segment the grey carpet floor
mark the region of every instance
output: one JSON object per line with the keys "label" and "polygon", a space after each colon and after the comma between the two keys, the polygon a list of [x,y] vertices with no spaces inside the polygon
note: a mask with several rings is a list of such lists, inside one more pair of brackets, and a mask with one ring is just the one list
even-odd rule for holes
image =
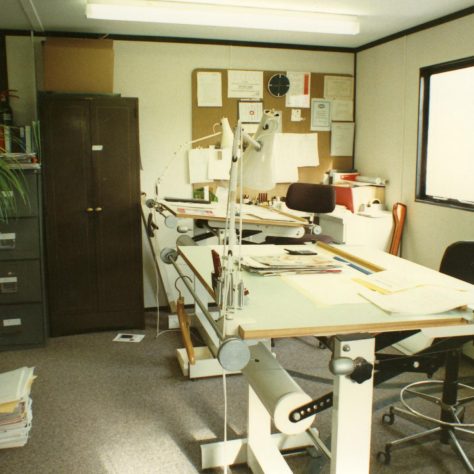
{"label": "grey carpet floor", "polygon": [[[21,448],[0,450],[0,474],[100,474],[193,473],[200,472],[200,444],[222,439],[223,432],[223,395],[221,378],[213,378],[191,381],[182,376],[175,355],[175,349],[182,346],[178,332],[165,332],[155,339],[155,329],[151,320],[141,343],[120,343],[111,341],[118,332],[108,332],[52,338],[44,348],[0,353],[0,373],[23,366],[34,366],[37,377],[32,388],[33,410],[33,425],[27,445]],[[394,451],[390,466],[380,465],[375,456],[387,441],[413,432],[420,428],[399,417],[393,426],[383,426],[380,419],[391,403],[396,402],[400,386],[421,377],[413,374],[405,374],[375,389],[371,473],[464,473],[465,469],[449,447],[436,441]],[[315,399],[331,390],[331,378],[328,369],[329,351],[319,349],[315,338],[277,340],[275,351],[283,366],[295,373],[297,382]],[[245,436],[247,386],[243,376],[228,376],[228,435],[230,439]],[[295,473],[329,473],[329,463],[323,458],[313,458],[307,454],[289,457],[288,462]],[[323,440],[329,441],[331,409],[318,416],[315,423]],[[462,361],[462,376],[468,379],[474,374],[472,362]],[[474,460],[474,443],[470,440],[463,445]],[[247,466],[230,468],[231,473],[249,473]]]}

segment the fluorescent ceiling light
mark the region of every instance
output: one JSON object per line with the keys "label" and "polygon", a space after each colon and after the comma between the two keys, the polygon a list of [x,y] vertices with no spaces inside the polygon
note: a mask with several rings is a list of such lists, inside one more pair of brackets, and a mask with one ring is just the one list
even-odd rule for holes
{"label": "fluorescent ceiling light", "polygon": [[88,2],[86,9],[86,16],[91,19],[134,21],[157,23],[195,25],[225,27],[247,28],[267,30],[337,34],[359,34],[359,23],[357,17],[348,15],[331,14],[297,10],[245,7],[227,4],[215,4],[196,2],[191,0],[187,2],[154,0],[154,1],[93,0]]}

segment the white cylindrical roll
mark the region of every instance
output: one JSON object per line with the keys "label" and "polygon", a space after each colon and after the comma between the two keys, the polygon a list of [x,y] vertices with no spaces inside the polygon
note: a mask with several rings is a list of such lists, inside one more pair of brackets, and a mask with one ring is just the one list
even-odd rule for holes
{"label": "white cylindrical roll", "polygon": [[311,397],[302,390],[299,386],[289,375],[273,356],[269,350],[261,343],[250,347],[251,357],[249,363],[242,371],[251,386],[271,416],[277,429],[282,433],[291,434],[301,433],[309,428],[315,419],[315,416],[308,417],[298,422],[292,422],[289,418],[289,413],[298,407],[311,401]]}
{"label": "white cylindrical roll", "polygon": [[292,392],[285,395],[279,399],[273,414],[273,420],[276,427],[280,432],[287,434],[296,434],[307,430],[311,425],[315,419],[315,415],[304,419],[298,422],[291,422],[288,415],[296,408],[308,403],[312,400],[311,397],[300,389],[300,392]]}
{"label": "white cylindrical roll", "polygon": [[385,185],[387,182],[387,180],[379,177],[374,177],[362,176],[358,175],[360,176],[356,176],[355,181],[360,182],[369,183],[377,185]]}

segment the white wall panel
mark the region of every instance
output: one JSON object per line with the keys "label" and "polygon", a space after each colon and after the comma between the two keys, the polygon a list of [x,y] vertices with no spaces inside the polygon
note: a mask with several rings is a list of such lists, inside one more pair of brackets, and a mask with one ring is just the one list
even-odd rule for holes
{"label": "white wall panel", "polygon": [[[474,14],[370,49],[357,54],[357,116],[355,165],[365,174],[384,174],[390,181],[387,191],[387,203],[390,207],[397,199],[408,205],[407,223],[403,239],[402,252],[404,257],[432,268],[438,268],[442,254],[447,245],[457,240],[474,239],[474,213],[466,211],[415,202],[416,157],[417,151],[419,68],[474,55]],[[450,157],[446,157],[446,167],[451,166]],[[464,176],[459,178],[474,180],[474,176]],[[380,153],[386,156],[381,165]]]}

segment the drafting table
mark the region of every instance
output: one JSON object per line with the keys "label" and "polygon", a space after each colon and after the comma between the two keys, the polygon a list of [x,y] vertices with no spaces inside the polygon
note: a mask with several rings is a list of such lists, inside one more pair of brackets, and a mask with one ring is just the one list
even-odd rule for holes
{"label": "drafting table", "polygon": [[[373,365],[375,346],[373,335],[384,332],[420,329],[435,337],[473,335],[474,331],[472,310],[454,310],[440,314],[393,315],[385,312],[358,295],[357,284],[351,279],[358,274],[363,263],[370,262],[369,267],[377,269],[395,269],[421,281],[468,290],[470,297],[474,297],[474,286],[405,260],[374,249],[344,247],[344,251],[349,251],[354,257],[355,266],[347,266],[340,274],[321,274],[266,277],[245,272],[244,282],[249,291],[249,300],[242,310],[234,310],[233,319],[226,320],[226,333],[239,336],[250,343],[258,339],[305,336],[335,336],[333,358],[347,357],[354,359],[361,357]],[[334,398],[332,418],[331,474],[369,473],[372,408],[373,376],[359,384],[344,375],[336,375],[334,383]],[[223,443],[202,446],[203,468],[216,467],[224,463],[247,462],[254,472],[291,472],[278,449],[308,444],[308,431],[296,435],[296,441],[291,441],[291,436],[270,433],[270,419],[249,386],[249,399],[248,439],[228,441],[224,452]],[[178,252],[196,276],[196,288],[212,302],[213,294],[211,283],[212,261],[209,246],[179,247]],[[241,247],[244,255],[276,255],[284,252],[281,247],[265,245],[249,245]],[[319,255],[337,255],[341,248],[317,245],[316,249]]]}
{"label": "drafting table", "polygon": [[[291,237],[295,238],[302,237],[304,233],[304,225],[308,223],[306,219],[298,217],[267,207],[251,205],[242,205],[242,222],[244,230],[256,232],[251,239],[254,243],[261,243],[267,235],[282,237]],[[219,230],[224,229],[226,218],[226,206],[215,203],[206,204],[170,202],[163,200],[159,200],[158,203],[178,219],[192,219],[196,221],[204,222],[209,228],[214,230],[219,236]]]}

